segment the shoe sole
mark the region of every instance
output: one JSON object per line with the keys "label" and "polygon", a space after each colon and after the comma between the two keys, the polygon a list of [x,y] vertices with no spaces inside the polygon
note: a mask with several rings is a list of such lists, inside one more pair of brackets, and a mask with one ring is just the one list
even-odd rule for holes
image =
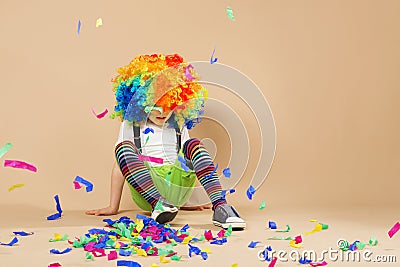
{"label": "shoe sole", "polygon": [[228,229],[230,225],[232,225],[232,229],[244,229],[246,227],[246,223],[244,222],[237,222],[225,223],[221,223],[217,221],[213,221],[214,225],[221,227],[225,229]]}
{"label": "shoe sole", "polygon": [[178,211],[174,212],[163,212],[157,216],[159,217],[156,218],[156,222],[160,224],[164,224],[173,220],[176,216],[178,212]]}

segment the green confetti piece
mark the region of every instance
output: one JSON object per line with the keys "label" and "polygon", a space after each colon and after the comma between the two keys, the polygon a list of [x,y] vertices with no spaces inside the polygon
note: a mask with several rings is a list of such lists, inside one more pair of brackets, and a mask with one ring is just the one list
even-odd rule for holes
{"label": "green confetti piece", "polygon": [[181,256],[177,256],[176,254],[172,256],[171,259],[172,260],[177,261],[181,261],[179,260],[183,257]]}
{"label": "green confetti piece", "polygon": [[378,240],[376,238],[372,237],[371,237],[369,241],[369,244],[372,246],[376,246],[378,244]]}
{"label": "green confetti piece", "polygon": [[86,259],[91,260],[93,260],[93,256],[92,253],[88,252],[86,252],[86,256],[85,254]]}
{"label": "green confetti piece", "polygon": [[168,186],[172,185],[171,184],[170,180],[171,178],[170,177],[170,173],[167,173],[166,178],[165,177]]}
{"label": "green confetti piece", "polygon": [[168,244],[165,248],[169,250],[172,249],[173,249],[173,245],[172,244]]}
{"label": "green confetti piece", "polygon": [[285,237],[279,236],[275,236],[273,237],[267,238],[267,240],[293,240],[293,238],[291,237],[283,238]]}
{"label": "green confetti piece", "polygon": [[356,242],[356,245],[357,249],[362,250],[365,248],[366,244],[367,243],[360,242]]}
{"label": "green confetti piece", "polygon": [[278,230],[275,232],[289,232],[291,228],[290,227],[289,225],[286,225],[287,229],[285,230]]}
{"label": "green confetti piece", "polygon": [[233,21],[235,21],[235,19],[233,15],[233,11],[231,7],[230,9],[229,5],[226,9],[228,17]]}
{"label": "green confetti piece", "polygon": [[144,146],[146,146],[147,142],[148,143],[150,136],[147,136]]}
{"label": "green confetti piece", "polygon": [[326,224],[320,223],[321,227],[322,225],[322,230],[325,230],[329,228],[330,227]]}
{"label": "green confetti piece", "polygon": [[224,235],[226,236],[224,237],[230,237],[232,233],[232,225],[229,225],[228,229],[227,230]]}
{"label": "green confetti piece", "polygon": [[12,144],[8,142],[9,143],[7,143],[0,148],[0,158],[9,150],[12,148]]}
{"label": "green confetti piece", "polygon": [[152,241],[152,237],[151,236],[147,236],[146,238],[146,242],[151,242]]}
{"label": "green confetti piece", "polygon": [[110,239],[106,241],[106,245],[110,247],[115,247],[115,241],[111,239]]}
{"label": "green confetti piece", "polygon": [[82,243],[77,240],[76,239],[73,243],[73,247],[78,248],[82,248],[83,246],[83,244],[80,244]]}
{"label": "green confetti piece", "polygon": [[164,256],[169,254],[169,251],[165,249],[161,248],[159,248],[158,251],[158,255],[160,256]]}
{"label": "green confetti piece", "polygon": [[259,210],[263,210],[265,208],[266,204],[266,202],[264,201],[262,201],[260,206],[259,209]]}
{"label": "green confetti piece", "polygon": [[149,249],[146,253],[149,255],[151,255],[155,253],[155,251],[151,249]]}

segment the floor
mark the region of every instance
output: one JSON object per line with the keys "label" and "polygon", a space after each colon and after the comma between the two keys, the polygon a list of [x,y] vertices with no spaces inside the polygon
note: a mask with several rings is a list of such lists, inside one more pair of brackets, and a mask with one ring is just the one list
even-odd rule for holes
{"label": "floor", "polygon": [[[303,238],[302,246],[298,251],[309,250],[315,250],[318,256],[324,250],[337,249],[337,240],[344,239],[351,243],[357,240],[368,243],[370,237],[374,237],[379,241],[377,246],[365,246],[363,253],[368,249],[372,251],[371,259],[378,255],[395,256],[398,263],[367,263],[361,258],[360,262],[332,261],[327,254],[325,259],[329,266],[399,266],[400,258],[400,232],[390,239],[387,234],[388,230],[394,225],[400,211],[399,207],[360,207],[356,208],[336,207],[311,207],[302,209],[290,207],[267,207],[261,211],[256,207],[239,207],[240,215],[247,220],[247,229],[243,231],[234,231],[223,246],[211,245],[204,241],[195,244],[202,249],[209,247],[211,252],[207,260],[203,260],[201,256],[188,257],[188,245],[179,244],[174,250],[183,256],[180,262],[160,263],[159,257],[143,257],[137,256],[123,257],[123,260],[134,260],[147,267],[155,263],[161,266],[182,266],[190,264],[194,266],[221,266],[231,267],[235,262],[240,266],[268,266],[269,263],[258,259],[258,252],[263,249],[265,245],[270,245],[275,251],[282,250],[288,252],[298,249],[292,248],[287,240],[266,240],[272,236],[294,237],[301,234]],[[53,243],[48,241],[55,233],[68,234],[70,239],[83,235],[91,228],[104,226],[103,217],[86,216],[83,211],[64,211],[62,218],[55,221],[47,221],[46,216],[52,212],[28,206],[0,206],[2,215],[0,222],[0,242],[7,243],[13,239],[13,231],[35,232],[32,236],[18,237],[19,242],[12,247],[0,246],[0,267],[17,266],[47,266],[51,263],[59,262],[63,266],[117,266],[116,260],[109,261],[105,258],[96,258],[92,261],[85,258],[85,254],[82,248],[74,248],[70,253],[62,255],[49,254],[49,250],[54,248],[62,250],[70,246],[66,241]],[[193,235],[199,235],[206,230],[212,230],[214,236],[220,229],[211,224],[212,211],[181,211],[170,226],[178,228],[188,223],[190,227],[188,231]],[[304,234],[312,230],[317,222],[310,222],[310,218],[330,226],[325,230],[309,235]],[[286,229],[286,224],[290,225],[291,230],[286,233],[279,233],[267,228],[269,220],[277,223],[278,229]],[[119,215],[109,217],[115,219],[121,216],[135,217],[138,211],[122,211]],[[304,266],[290,260],[286,262],[278,260],[275,266]],[[261,241],[255,248],[247,248],[250,241]]]}

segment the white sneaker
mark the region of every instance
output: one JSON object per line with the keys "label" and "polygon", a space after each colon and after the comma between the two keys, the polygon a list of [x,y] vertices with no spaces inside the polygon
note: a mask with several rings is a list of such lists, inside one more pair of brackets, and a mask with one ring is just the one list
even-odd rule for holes
{"label": "white sneaker", "polygon": [[239,215],[235,209],[231,206],[227,204],[222,204],[217,207],[214,211],[213,217],[213,221],[214,225],[216,225],[226,229],[227,229],[231,224],[233,229],[243,229],[246,227],[246,223]]}
{"label": "white sneaker", "polygon": [[152,212],[151,216],[156,222],[160,224],[164,224],[173,220],[176,216],[178,212],[178,208],[167,202],[164,198],[160,197],[160,198],[157,203]]}

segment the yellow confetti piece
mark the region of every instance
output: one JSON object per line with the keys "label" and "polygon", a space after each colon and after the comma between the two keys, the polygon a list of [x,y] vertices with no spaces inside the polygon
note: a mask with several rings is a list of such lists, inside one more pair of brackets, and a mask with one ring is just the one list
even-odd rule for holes
{"label": "yellow confetti piece", "polygon": [[118,243],[116,243],[115,246],[116,249],[118,249],[122,246]]}
{"label": "yellow confetti piece", "polygon": [[187,238],[186,236],[182,242],[182,244],[188,244],[192,239],[192,237],[191,236],[187,236]]}
{"label": "yellow confetti piece", "polygon": [[160,256],[160,262],[163,263],[169,263],[170,261],[171,260],[165,259],[164,260],[165,256],[164,255],[162,256]]}
{"label": "yellow confetti piece", "polygon": [[20,188],[26,185],[23,183],[19,183],[21,184],[15,184],[11,186],[8,190],[8,192],[10,192],[16,188]]}
{"label": "yellow confetti piece", "polygon": [[202,252],[211,253],[211,251],[209,247],[205,247],[205,248],[200,251]]}
{"label": "yellow confetti piece", "polygon": [[322,225],[318,223],[319,224],[316,224],[314,229],[310,232],[306,232],[306,235],[308,235],[318,232],[322,231]]}
{"label": "yellow confetti piece", "polygon": [[98,27],[103,25],[102,18],[98,18],[96,21],[96,28],[98,28]]}
{"label": "yellow confetti piece", "polygon": [[125,242],[123,241],[127,242],[131,242],[132,240],[126,237],[121,237],[119,241]]}
{"label": "yellow confetti piece", "polygon": [[295,240],[291,240],[289,243],[291,247],[296,248],[300,248],[301,246],[301,244],[300,243],[296,244]]}
{"label": "yellow confetti piece", "polygon": [[314,219],[310,219],[310,222],[318,222],[318,220]]}
{"label": "yellow confetti piece", "polygon": [[160,266],[155,263],[153,263],[153,265],[152,263],[150,267],[158,267]]}
{"label": "yellow confetti piece", "polygon": [[230,266],[232,267],[238,267],[238,265],[239,264],[235,263]]}
{"label": "yellow confetti piece", "polygon": [[137,233],[140,233],[141,231],[144,227],[143,221],[138,219],[137,218],[135,222],[136,224],[137,225],[135,229],[136,229]]}
{"label": "yellow confetti piece", "polygon": [[138,249],[137,251],[137,255],[140,256],[148,257],[147,256],[147,254],[145,250],[143,249]]}

